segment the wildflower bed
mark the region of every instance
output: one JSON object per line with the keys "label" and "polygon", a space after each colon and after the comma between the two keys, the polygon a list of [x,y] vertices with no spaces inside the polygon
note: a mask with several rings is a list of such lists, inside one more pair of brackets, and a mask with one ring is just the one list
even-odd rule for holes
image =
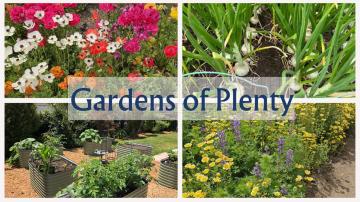
{"label": "wildflower bed", "polygon": [[67,97],[68,77],[121,77],[160,76],[176,76],[177,34],[177,7],[169,4],[156,5],[156,4],[62,4],[37,3],[35,4],[6,4],[5,21],[5,73],[6,77],[5,88],[5,95],[9,97],[21,97],[25,96],[40,97]]}
{"label": "wildflower bed", "polygon": [[338,152],[345,143],[346,136],[354,121],[354,104],[297,104],[296,109],[296,117],[294,121],[215,121],[185,122],[184,126],[183,181],[183,197],[305,197],[308,187],[317,180],[312,174],[317,169],[328,162],[329,156]]}

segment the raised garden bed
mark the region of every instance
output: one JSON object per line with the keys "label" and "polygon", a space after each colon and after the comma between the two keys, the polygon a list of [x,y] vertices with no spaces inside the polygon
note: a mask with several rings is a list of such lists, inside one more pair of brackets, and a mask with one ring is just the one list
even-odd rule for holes
{"label": "raised garden bed", "polygon": [[29,161],[31,150],[19,150],[19,165],[21,168],[25,168],[28,169],[29,167]]}
{"label": "raised garden bed", "polygon": [[73,178],[72,173],[76,167],[76,164],[70,160],[62,156],[58,158],[60,159],[54,160],[51,164],[54,169],[52,173],[43,173],[37,165],[37,161],[30,161],[29,164],[30,175],[31,185],[34,190],[38,194],[42,197],[54,197],[56,193],[70,184],[74,181],[74,176]]}
{"label": "raised garden bed", "polygon": [[118,146],[117,145],[116,152],[118,157],[119,157],[125,156],[135,151],[137,151],[141,153],[141,154],[150,155],[152,154],[152,146],[140,144],[132,143],[125,143]]}
{"label": "raised garden bed", "polygon": [[177,167],[177,163],[170,161],[167,158],[166,160],[162,160],[160,163],[160,168],[157,180],[160,185],[170,188],[175,189],[177,189],[177,181],[178,183],[177,176],[178,171]]}
{"label": "raised garden bed", "polygon": [[112,143],[113,139],[111,138],[105,137],[107,138],[103,138],[101,143],[90,142],[86,141],[84,144],[84,153],[87,155],[95,155],[95,151],[98,150],[105,150],[107,152],[112,152]]}

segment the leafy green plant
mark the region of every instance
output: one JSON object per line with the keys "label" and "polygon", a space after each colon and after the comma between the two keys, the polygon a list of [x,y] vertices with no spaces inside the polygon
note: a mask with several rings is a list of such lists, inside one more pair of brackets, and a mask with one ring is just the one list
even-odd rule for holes
{"label": "leafy green plant", "polygon": [[145,155],[141,155],[137,153],[133,153],[122,158],[112,161],[107,164],[103,164],[100,160],[95,159],[85,162],[78,166],[73,174],[77,179],[73,184],[58,193],[57,195],[68,194],[72,197],[121,197],[138,188],[144,185],[150,181],[150,172],[152,164],[152,158]]}
{"label": "leafy green plant", "polygon": [[93,129],[86,129],[85,131],[80,134],[80,136],[79,136],[82,142],[88,142],[101,143],[102,141],[102,140],[97,130]]}
{"label": "leafy green plant", "polygon": [[51,174],[55,172],[55,168],[52,164],[52,163],[59,155],[59,149],[51,145],[41,144],[31,152],[32,162],[37,166],[40,171],[46,174]]}
{"label": "leafy green plant", "polygon": [[177,162],[178,160],[178,158],[177,151],[171,150],[168,152],[167,151],[169,158],[168,159],[172,162]]}
{"label": "leafy green plant", "polygon": [[16,165],[17,164],[19,160],[20,150],[32,150],[38,146],[39,146],[40,143],[38,142],[33,138],[28,138],[16,143],[11,147],[10,147],[9,151],[11,152],[11,155],[7,162],[12,165]]}
{"label": "leafy green plant", "polygon": [[62,146],[64,141],[63,142],[64,136],[65,135],[58,135],[52,132],[48,132],[43,134],[43,140],[44,144],[56,147],[58,147]]}

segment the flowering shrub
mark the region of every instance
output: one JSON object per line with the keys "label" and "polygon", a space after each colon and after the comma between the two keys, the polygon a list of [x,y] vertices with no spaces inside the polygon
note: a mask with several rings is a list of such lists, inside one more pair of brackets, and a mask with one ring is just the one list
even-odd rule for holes
{"label": "flowering shrub", "polygon": [[66,97],[69,77],[115,77],[150,76],[176,76],[177,34],[177,6],[167,5],[145,4],[113,4],[105,3],[97,5],[85,4],[58,4],[36,3],[37,4],[6,5],[5,36],[5,62],[6,72],[5,95],[11,97],[31,96],[36,97]]}
{"label": "flowering shrub", "polygon": [[330,154],[337,152],[343,144],[350,126],[354,121],[355,106],[351,104],[298,104],[296,108],[296,117],[294,121],[285,120],[281,121],[194,121],[184,123],[184,146],[183,197],[304,197],[308,185],[317,181],[312,175],[313,170],[327,162]]}

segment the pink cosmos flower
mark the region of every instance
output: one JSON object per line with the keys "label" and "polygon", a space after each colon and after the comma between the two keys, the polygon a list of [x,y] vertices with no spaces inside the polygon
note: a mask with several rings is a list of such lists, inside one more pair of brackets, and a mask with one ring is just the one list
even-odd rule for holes
{"label": "pink cosmos flower", "polygon": [[75,3],[65,3],[63,4],[64,8],[76,8],[77,6],[77,4]]}
{"label": "pink cosmos flower", "polygon": [[23,23],[25,20],[25,12],[24,14],[25,10],[24,7],[20,6],[14,6],[10,11],[10,18],[12,22],[17,23]]}
{"label": "pink cosmos flower", "polygon": [[138,40],[134,39],[133,39],[129,40],[129,41],[125,43],[123,47],[126,52],[131,53],[135,53],[141,50],[141,47]]}
{"label": "pink cosmos flower", "polygon": [[42,20],[43,24],[45,28],[46,29],[51,30],[56,28],[57,27],[57,23],[53,21],[52,16],[54,16],[50,13],[46,13],[43,19]]}
{"label": "pink cosmos flower", "polygon": [[77,13],[72,13],[73,17],[73,20],[69,22],[70,27],[71,26],[75,26],[80,23],[81,19],[80,20],[80,15],[76,14]]}
{"label": "pink cosmos flower", "polygon": [[99,5],[99,9],[106,13],[108,13],[114,10],[115,10],[115,6],[113,4],[109,3],[100,3]]}

